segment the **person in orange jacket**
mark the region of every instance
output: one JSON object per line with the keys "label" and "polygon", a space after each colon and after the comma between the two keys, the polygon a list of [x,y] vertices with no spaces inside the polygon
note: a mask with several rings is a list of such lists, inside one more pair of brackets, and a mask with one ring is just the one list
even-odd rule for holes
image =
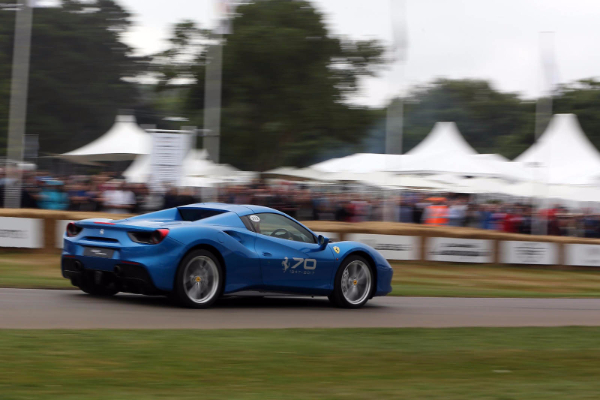
{"label": "person in orange jacket", "polygon": [[448,208],[446,204],[444,198],[438,197],[440,198],[432,198],[433,203],[427,207],[423,216],[423,220],[426,225],[439,226],[447,225],[448,221]]}

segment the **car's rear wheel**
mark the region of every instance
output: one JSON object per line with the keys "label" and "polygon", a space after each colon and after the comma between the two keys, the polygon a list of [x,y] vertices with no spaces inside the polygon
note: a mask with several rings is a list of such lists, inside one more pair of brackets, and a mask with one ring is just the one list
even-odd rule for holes
{"label": "car's rear wheel", "polygon": [[329,296],[329,300],[338,307],[351,308],[361,308],[370,298],[374,283],[372,268],[367,260],[359,256],[349,256],[343,263],[336,274],[333,293]]}
{"label": "car's rear wheel", "polygon": [[216,256],[212,253],[206,250],[195,250],[188,254],[182,261],[178,270],[175,285],[175,297],[179,304],[186,307],[195,308],[208,308],[216,301],[221,294],[224,283],[224,278],[222,266]]}

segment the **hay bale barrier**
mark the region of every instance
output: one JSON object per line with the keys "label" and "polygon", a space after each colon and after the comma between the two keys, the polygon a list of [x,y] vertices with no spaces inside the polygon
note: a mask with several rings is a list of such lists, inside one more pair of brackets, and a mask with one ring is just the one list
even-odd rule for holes
{"label": "hay bale barrier", "polygon": [[[334,241],[353,240],[361,241],[374,247],[390,260],[415,262],[424,261],[438,263],[467,263],[533,265],[588,267],[600,267],[600,239],[569,237],[525,235],[461,227],[444,227],[388,222],[369,222],[351,223],[332,221],[305,221],[304,224],[314,231],[330,236]],[[59,211],[31,209],[0,209],[0,251],[23,252],[30,251],[46,253],[58,253],[62,245],[62,233],[67,222],[91,218],[123,219],[133,215],[129,214],[118,215],[107,213]]]}

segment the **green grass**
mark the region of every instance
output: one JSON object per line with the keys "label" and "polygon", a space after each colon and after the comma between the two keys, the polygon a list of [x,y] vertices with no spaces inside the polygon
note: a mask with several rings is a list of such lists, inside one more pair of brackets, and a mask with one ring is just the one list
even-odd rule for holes
{"label": "green grass", "polygon": [[33,253],[0,253],[0,287],[29,288],[43,288],[58,289],[73,288],[69,280],[62,277],[60,266],[60,254],[44,254],[32,252]]}
{"label": "green grass", "polygon": [[308,399],[544,399],[596,399],[600,390],[600,328],[514,328],[492,329],[473,329],[273,330],[179,331],[0,331],[0,396],[3,400],[36,399],[86,400],[91,399]]}
{"label": "green grass", "polygon": [[[562,270],[555,268],[535,268],[492,265],[415,263],[399,263],[394,263],[393,295],[408,296],[448,296],[471,297],[600,297],[600,269],[576,270]],[[0,287],[35,288],[73,288],[68,280],[62,278],[60,271],[60,255],[56,254],[51,255],[35,253],[0,253]]]}
{"label": "green grass", "polygon": [[471,297],[600,297],[600,269],[574,270],[563,270],[555,268],[523,267],[492,265],[413,263],[394,263],[393,290],[392,294],[406,296],[448,296]]}

